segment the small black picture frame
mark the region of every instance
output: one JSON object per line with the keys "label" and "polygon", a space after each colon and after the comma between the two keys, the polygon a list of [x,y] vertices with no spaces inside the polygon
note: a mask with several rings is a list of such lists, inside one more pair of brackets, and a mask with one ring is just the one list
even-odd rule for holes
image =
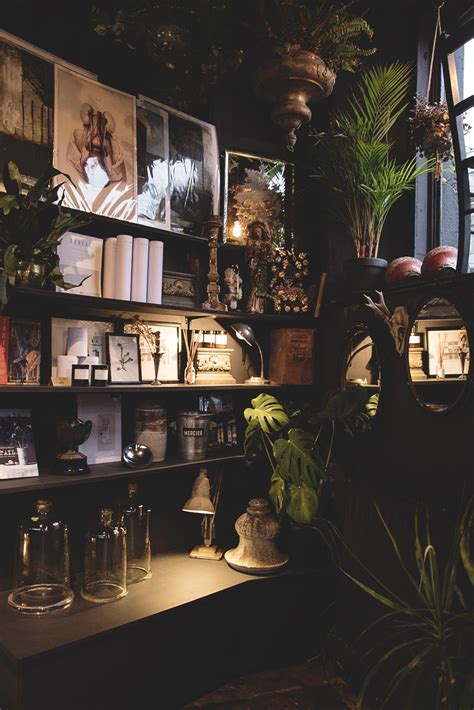
{"label": "small black picture frame", "polygon": [[109,366],[109,381],[111,385],[141,384],[141,360],[140,353],[139,336],[135,334],[118,334],[106,333],[107,355],[107,362]]}

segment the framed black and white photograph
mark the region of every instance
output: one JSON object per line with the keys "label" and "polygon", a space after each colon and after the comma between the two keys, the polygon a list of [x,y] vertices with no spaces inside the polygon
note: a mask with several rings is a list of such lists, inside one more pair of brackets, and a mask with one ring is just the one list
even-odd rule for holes
{"label": "framed black and white photograph", "polygon": [[[131,323],[125,325],[125,333],[138,333],[140,344],[141,374],[142,382],[152,382],[155,378],[155,367],[153,354],[158,342],[161,355],[159,363],[158,378],[160,382],[179,382],[181,342],[181,323],[167,323],[145,322],[141,332]],[[159,339],[155,335],[159,333]]]}
{"label": "framed black and white photograph", "polygon": [[294,164],[285,161],[267,158],[245,153],[225,151],[224,203],[224,224],[223,233],[225,241],[245,245],[247,238],[247,228],[252,221],[260,221],[267,225],[274,248],[284,247],[291,231],[294,194]]}
{"label": "framed black and white photograph", "polygon": [[141,384],[141,368],[140,353],[139,336],[134,334],[128,334],[118,335],[107,333],[107,350],[109,369],[110,384]]}
{"label": "framed black and white photograph", "polygon": [[157,213],[162,225],[175,232],[201,236],[203,225],[210,215],[219,213],[220,189],[220,176],[219,155],[216,128],[212,125],[143,96],[138,96],[137,153],[138,172],[142,174],[138,185],[139,221],[147,221],[147,210],[155,223]]}
{"label": "framed black and white photograph", "polygon": [[9,383],[16,383],[28,385],[40,383],[41,345],[41,325],[39,321],[34,320],[12,319],[10,323],[9,353],[8,362],[8,379]]}
{"label": "framed black and white photograph", "polygon": [[452,327],[435,327],[426,329],[426,346],[428,353],[428,373],[430,377],[458,377],[465,376],[468,371],[470,354],[466,329],[462,327],[450,326]]}
{"label": "framed black and white photograph", "polygon": [[137,128],[137,206],[138,222],[144,224],[170,230],[169,158],[168,121],[168,112],[153,102],[139,99],[136,110]]}
{"label": "framed black and white photograph", "polygon": [[72,177],[74,184],[66,183],[64,187],[64,205],[73,208],[128,221],[136,221],[136,192],[135,101],[134,97],[91,80],[71,71],[56,66],[55,91],[54,166]]}
{"label": "framed black and white photograph", "polygon": [[[23,181],[22,187],[27,190],[52,162],[54,121],[54,63],[68,64],[57,57],[7,32],[0,30],[0,72],[1,80],[0,103],[0,167],[8,160],[14,160],[18,165]],[[74,67],[78,71],[93,78],[92,74]],[[0,180],[0,189],[5,189]]]}
{"label": "framed black and white photograph", "polygon": [[26,478],[39,475],[33,433],[30,411],[25,409],[14,410],[10,409],[0,409],[0,479]]}

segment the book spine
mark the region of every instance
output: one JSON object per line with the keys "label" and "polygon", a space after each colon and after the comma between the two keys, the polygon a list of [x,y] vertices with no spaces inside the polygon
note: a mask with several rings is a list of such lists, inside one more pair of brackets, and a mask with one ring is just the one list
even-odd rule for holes
{"label": "book spine", "polygon": [[148,303],[158,304],[162,304],[162,291],[163,269],[163,250],[164,246],[162,242],[156,241],[151,241],[149,247],[148,276],[147,299]]}
{"label": "book spine", "polygon": [[117,240],[114,236],[106,239],[105,243],[104,252],[103,279],[103,298],[115,298],[115,278],[116,256]]}
{"label": "book spine", "polygon": [[133,239],[131,235],[118,235],[117,239],[115,274],[115,298],[129,301],[131,296],[132,259]]}
{"label": "book spine", "polygon": [[9,341],[9,317],[5,316],[0,316],[0,384],[8,384],[8,363]]}
{"label": "book spine", "polygon": [[146,302],[147,300],[148,261],[149,255],[149,240],[145,238],[134,238],[133,243],[132,280],[131,291],[131,301]]}

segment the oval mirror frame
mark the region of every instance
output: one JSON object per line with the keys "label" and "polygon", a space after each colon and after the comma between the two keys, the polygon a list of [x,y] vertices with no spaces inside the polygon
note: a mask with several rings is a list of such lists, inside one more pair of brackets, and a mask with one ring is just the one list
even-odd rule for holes
{"label": "oval mirror frame", "polygon": [[[351,327],[346,334],[340,378],[340,389],[345,392],[350,387],[359,387],[366,390],[368,394],[368,401],[366,406],[370,408],[370,416],[375,416],[379,405],[378,399],[374,401],[376,395],[381,395],[381,367],[378,347],[370,330],[365,323],[360,323]],[[361,375],[348,380],[348,373],[351,366],[353,370],[352,375]],[[367,351],[372,344],[372,352]],[[368,383],[367,376],[373,381]]]}

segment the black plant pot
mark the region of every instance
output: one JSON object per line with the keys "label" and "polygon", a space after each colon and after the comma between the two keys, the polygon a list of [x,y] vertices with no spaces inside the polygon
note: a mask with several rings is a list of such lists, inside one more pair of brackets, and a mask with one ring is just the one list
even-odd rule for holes
{"label": "black plant pot", "polygon": [[386,260],[378,258],[370,258],[365,257],[361,258],[357,258],[344,261],[343,267],[345,286],[348,291],[355,292],[381,290],[384,284],[384,276],[388,263]]}

